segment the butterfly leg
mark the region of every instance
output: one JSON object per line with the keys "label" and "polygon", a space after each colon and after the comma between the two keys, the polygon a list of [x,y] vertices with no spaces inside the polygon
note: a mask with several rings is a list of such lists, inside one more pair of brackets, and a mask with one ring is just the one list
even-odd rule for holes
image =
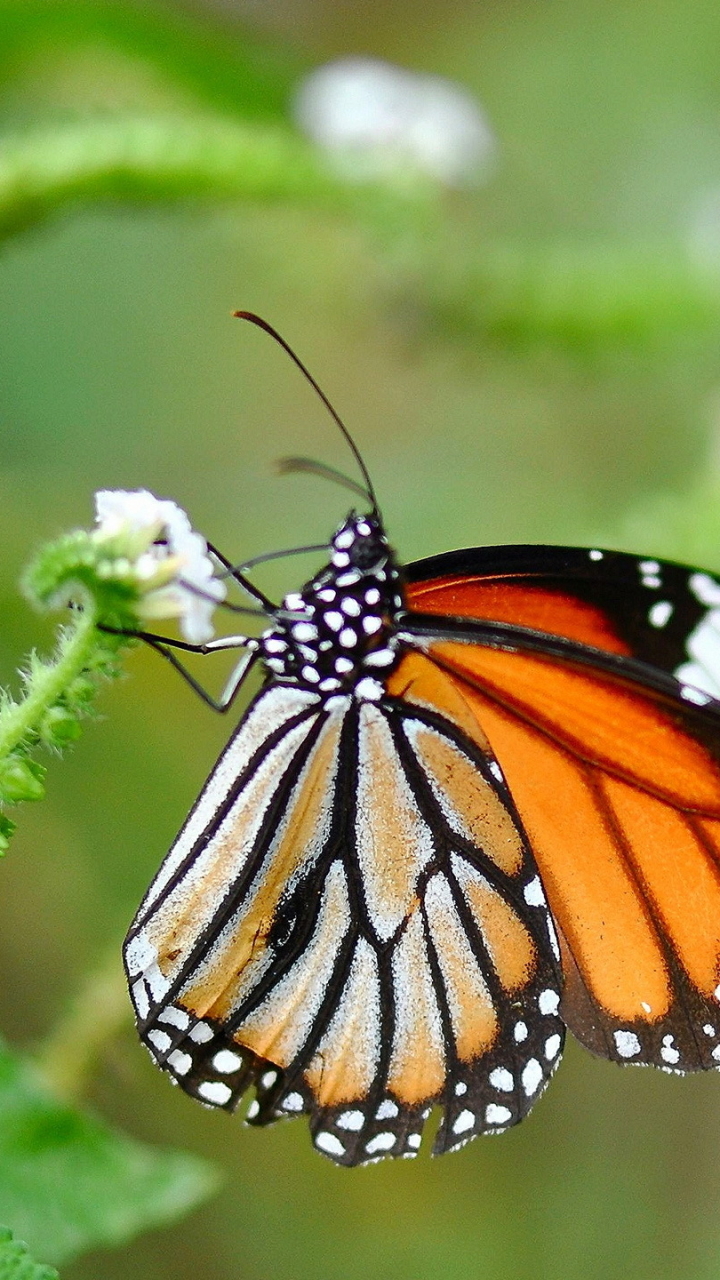
{"label": "butterfly leg", "polygon": [[[196,644],[143,631],[127,631],[100,624],[99,629],[111,634],[122,635],[142,640],[167,660],[183,679],[210,709],[222,714],[229,710],[257,657],[259,646],[255,639],[241,635],[226,636],[203,644]],[[176,655],[174,649],[205,656],[223,650],[244,647],[246,651],[241,657],[232,672],[219,698],[215,698],[192,674]]]}

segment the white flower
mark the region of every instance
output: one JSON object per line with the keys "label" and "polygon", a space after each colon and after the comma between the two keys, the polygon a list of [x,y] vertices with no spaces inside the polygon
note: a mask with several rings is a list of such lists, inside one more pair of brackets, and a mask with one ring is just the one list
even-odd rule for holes
{"label": "white flower", "polygon": [[333,62],[311,73],[302,83],[295,99],[295,116],[300,127],[318,145],[327,151],[346,174],[358,178],[379,176],[399,167],[415,167],[450,187],[475,182],[494,153],[495,140],[482,111],[471,95],[452,82],[437,76],[419,74],[379,60],[355,57]]}
{"label": "white flower", "polygon": [[95,494],[97,527],[92,537],[108,552],[109,571],[130,580],[139,593],[138,612],[143,619],[177,618],[184,638],[190,643],[199,644],[209,640],[214,633],[211,618],[216,603],[225,597],[226,585],[216,578],[205,540],[192,528],[187,514],[172,501],[159,499],[146,490],[133,491],[107,490]]}

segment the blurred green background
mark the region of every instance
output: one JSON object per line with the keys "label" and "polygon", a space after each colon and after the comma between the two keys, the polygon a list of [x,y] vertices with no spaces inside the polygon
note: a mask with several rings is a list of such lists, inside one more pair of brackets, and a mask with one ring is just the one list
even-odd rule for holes
{"label": "blurred green background", "polygon": [[[16,226],[0,256],[0,517],[1,679],[9,682],[23,653],[53,632],[17,595],[18,573],[40,540],[89,520],[95,488],[145,486],[186,506],[196,524],[233,559],[328,536],[349,505],[342,492],[311,477],[274,475],[276,457],[301,452],[347,468],[348,459],[319,403],[270,339],[230,319],[234,307],[257,309],[296,346],[350,425],[368,462],[393,541],[405,560],[457,546],[506,541],[596,542],[720,564],[720,9],[714,0],[480,0],[385,0],[235,0],[204,4],[0,3],[0,109],[8,135],[157,113],[286,124],[292,86],[309,67],[357,51],[453,78],[478,98],[496,138],[496,163],[476,190],[436,192],[424,212],[391,200],[368,213],[361,192],[343,209],[321,199],[174,198],[117,188]],[[66,1280],[138,1276],[146,1280],[300,1280],[623,1277],[710,1280],[720,1274],[720,1081],[619,1070],[570,1045],[558,1076],[530,1119],[496,1143],[480,1139],[455,1156],[343,1172],[313,1153],[302,1121],[259,1132],[199,1108],[171,1087],[138,1045],[129,1024],[103,1051],[90,1091],[93,1105],[137,1137],[202,1153],[225,1168],[223,1192],[180,1224],[62,1268]],[[119,942],[137,904],[228,732],[150,652],[137,652],[73,754],[51,768],[47,803],[21,812],[19,832],[0,874],[0,1026],[13,1043],[30,1047],[46,1036],[87,971]],[[298,567],[291,563],[262,581],[290,587]]]}

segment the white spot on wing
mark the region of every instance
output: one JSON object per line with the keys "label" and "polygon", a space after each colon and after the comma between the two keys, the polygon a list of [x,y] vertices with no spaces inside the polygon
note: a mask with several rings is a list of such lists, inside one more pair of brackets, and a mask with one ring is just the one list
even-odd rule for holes
{"label": "white spot on wing", "polygon": [[221,1049],[213,1057],[212,1062],[213,1068],[222,1074],[229,1074],[238,1070],[243,1065],[241,1056],[228,1049]]}
{"label": "white spot on wing", "polygon": [[203,1081],[198,1087],[197,1092],[199,1097],[206,1101],[215,1105],[223,1105],[228,1102],[232,1095],[232,1090],[228,1085],[222,1082],[214,1081]]}
{"label": "white spot on wing", "polygon": [[209,1025],[203,1022],[198,1022],[192,1028],[189,1033],[189,1038],[199,1044],[206,1043],[212,1039],[214,1034]]}
{"label": "white spot on wing", "polygon": [[545,897],[539,877],[535,876],[533,880],[526,885],[523,891],[524,898],[527,904],[533,906],[544,906],[546,902]]}
{"label": "white spot on wing", "polygon": [[382,684],[377,680],[371,677],[366,676],[358,681],[354,688],[354,693],[357,698],[361,700],[378,701],[383,695],[384,690]]}
{"label": "white spot on wing", "polygon": [[512,1118],[512,1113],[507,1107],[492,1103],[486,1107],[485,1114],[486,1123],[491,1124],[507,1124]]}
{"label": "white spot on wing", "polygon": [[167,1058],[167,1065],[171,1067],[178,1075],[183,1075],[187,1074],[192,1066],[192,1057],[188,1054],[176,1048]]}
{"label": "white spot on wing", "polygon": [[186,1030],[189,1025],[190,1019],[188,1014],[185,1010],[181,1009],[176,1006],[169,1005],[158,1014],[158,1020],[182,1030]]}
{"label": "white spot on wing", "polygon": [[531,1058],[526,1064],[521,1074],[522,1087],[529,1098],[536,1091],[543,1079],[543,1073],[542,1068],[537,1059]]}
{"label": "white spot on wing", "polygon": [[459,1135],[468,1131],[474,1127],[476,1118],[472,1111],[465,1109],[458,1115],[453,1124],[452,1129],[454,1133]]}
{"label": "white spot on wing", "polygon": [[154,964],[147,969],[145,975],[145,980],[152,996],[156,1001],[160,1001],[164,997],[168,990],[170,985],[169,981],[161,971],[158,965]]}
{"label": "white spot on wing", "polygon": [[699,706],[706,706],[711,700],[710,696],[706,693],[700,691],[699,689],[687,684],[683,684],[680,691],[682,698],[687,701]]}
{"label": "white spot on wing", "polygon": [[541,1013],[545,1015],[555,1014],[558,1010],[560,998],[557,992],[551,989],[545,989],[540,994],[538,998],[538,1006]]}
{"label": "white spot on wing", "polygon": [[700,603],[711,608],[720,606],[720,584],[707,573],[698,572],[692,574],[687,582],[690,591]]}
{"label": "white spot on wing", "polygon": [[663,1036],[663,1042],[660,1051],[660,1055],[664,1061],[671,1065],[675,1065],[679,1060],[680,1055],[678,1050],[674,1043],[674,1037],[670,1035]]}
{"label": "white spot on wing", "polygon": [[339,1128],[350,1131],[357,1132],[362,1129],[365,1121],[364,1115],[362,1111],[355,1109],[341,1113],[337,1118],[336,1123]]}
{"label": "white spot on wing", "polygon": [[489,1081],[492,1086],[500,1091],[509,1092],[513,1091],[515,1083],[512,1073],[505,1068],[499,1067],[492,1070],[489,1075]]}
{"label": "white spot on wing", "polygon": [[345,1146],[336,1136],[329,1132],[325,1131],[320,1131],[315,1136],[314,1142],[316,1147],[323,1152],[336,1156],[341,1156],[345,1154]]}
{"label": "white spot on wing", "polygon": [[378,1152],[385,1152],[391,1150],[396,1142],[396,1135],[389,1132],[381,1132],[373,1137],[366,1145],[365,1149],[368,1154],[374,1154]]}
{"label": "white spot on wing", "polygon": [[673,613],[673,606],[671,602],[667,601],[657,601],[650,609],[648,615],[648,620],[653,627],[660,629],[666,625]]}
{"label": "white spot on wing", "polygon": [[614,1038],[617,1050],[620,1056],[624,1058],[631,1058],[640,1053],[641,1047],[639,1040],[636,1034],[627,1030],[619,1030],[614,1032]]}
{"label": "white spot on wing", "polygon": [[172,1046],[172,1038],[164,1031],[154,1028],[148,1032],[148,1039],[160,1053],[164,1053]]}
{"label": "white spot on wing", "polygon": [[546,1040],[544,1050],[545,1056],[548,1061],[550,1061],[556,1057],[561,1047],[561,1036],[558,1034],[553,1034]]}

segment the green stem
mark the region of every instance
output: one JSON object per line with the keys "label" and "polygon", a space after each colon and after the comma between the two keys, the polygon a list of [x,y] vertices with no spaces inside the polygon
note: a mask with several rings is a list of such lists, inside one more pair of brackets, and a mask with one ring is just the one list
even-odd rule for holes
{"label": "green stem", "polygon": [[424,208],[429,189],[416,181],[357,184],[338,178],[312,146],[288,127],[209,116],[120,116],[27,130],[0,140],[0,236],[18,232],[74,201],[164,202],[181,199],[243,199],[255,202],[285,202],[367,216],[380,227],[392,213],[403,225],[412,211]]}
{"label": "green stem", "polygon": [[38,667],[29,683],[27,695],[20,701],[7,706],[0,715],[0,760],[5,759],[38,725],[43,715],[58,699],[76,677],[88,666],[97,644],[97,635],[95,628],[97,613],[95,603],[88,597],[85,602],[83,612],[75,614],[75,628],[65,633],[58,647],[58,655],[55,661]]}

